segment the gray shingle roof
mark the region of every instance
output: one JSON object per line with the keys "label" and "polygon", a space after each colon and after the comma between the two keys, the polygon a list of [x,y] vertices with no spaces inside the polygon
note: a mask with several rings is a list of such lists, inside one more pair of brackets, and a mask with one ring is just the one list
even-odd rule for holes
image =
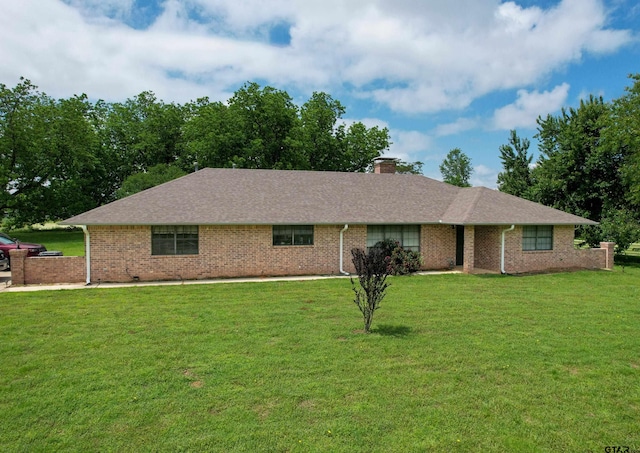
{"label": "gray shingle roof", "polygon": [[481,187],[459,188],[419,175],[385,174],[207,168],[92,210],[66,220],[61,223],[76,225],[195,225],[218,224],[240,225],[315,224],[417,224],[437,223],[460,224],[591,224],[595,222],[493,190]]}

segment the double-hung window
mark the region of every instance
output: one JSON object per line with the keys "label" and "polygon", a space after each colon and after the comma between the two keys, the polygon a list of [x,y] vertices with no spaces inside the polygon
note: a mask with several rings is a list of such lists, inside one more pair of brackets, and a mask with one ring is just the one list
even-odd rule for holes
{"label": "double-hung window", "polygon": [[199,235],[198,226],[152,226],[152,255],[179,255],[198,254]]}
{"label": "double-hung window", "polygon": [[374,247],[377,243],[387,239],[391,239],[397,241],[405,250],[420,251],[420,225],[369,225],[367,228],[367,248]]}
{"label": "double-hung window", "polygon": [[549,225],[542,226],[523,226],[523,251],[548,250],[553,250],[553,226]]}
{"label": "double-hung window", "polygon": [[273,246],[284,246],[313,245],[314,241],[314,229],[313,225],[273,225]]}

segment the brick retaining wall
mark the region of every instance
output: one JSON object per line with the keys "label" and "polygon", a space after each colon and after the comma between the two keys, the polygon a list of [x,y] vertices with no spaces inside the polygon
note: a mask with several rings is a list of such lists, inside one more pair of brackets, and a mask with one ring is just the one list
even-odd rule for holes
{"label": "brick retaining wall", "polygon": [[71,256],[27,257],[27,250],[11,250],[11,277],[12,285],[41,284],[78,283],[86,281],[86,264],[85,257]]}

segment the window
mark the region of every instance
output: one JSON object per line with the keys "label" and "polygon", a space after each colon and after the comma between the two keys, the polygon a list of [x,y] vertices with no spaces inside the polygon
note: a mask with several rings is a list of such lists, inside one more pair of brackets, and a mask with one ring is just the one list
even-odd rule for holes
{"label": "window", "polygon": [[553,250],[553,226],[525,226],[523,229],[523,250],[527,251],[540,250]]}
{"label": "window", "polygon": [[198,254],[199,235],[198,234],[198,226],[152,226],[152,255],[175,255]]}
{"label": "window", "polygon": [[313,225],[302,225],[300,226],[273,226],[273,245],[276,246],[305,245],[313,245],[314,241],[314,230]]}
{"label": "window", "polygon": [[397,241],[405,250],[420,251],[420,225],[369,225],[367,228],[367,248],[371,248],[377,243],[386,239],[392,239]]}

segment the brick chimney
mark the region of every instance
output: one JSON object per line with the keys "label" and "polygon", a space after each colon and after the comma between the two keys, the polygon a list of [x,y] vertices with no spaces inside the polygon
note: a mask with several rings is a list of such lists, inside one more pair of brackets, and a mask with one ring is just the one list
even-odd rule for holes
{"label": "brick chimney", "polygon": [[374,173],[379,174],[396,174],[396,163],[397,159],[393,158],[383,157],[379,157],[374,160]]}

